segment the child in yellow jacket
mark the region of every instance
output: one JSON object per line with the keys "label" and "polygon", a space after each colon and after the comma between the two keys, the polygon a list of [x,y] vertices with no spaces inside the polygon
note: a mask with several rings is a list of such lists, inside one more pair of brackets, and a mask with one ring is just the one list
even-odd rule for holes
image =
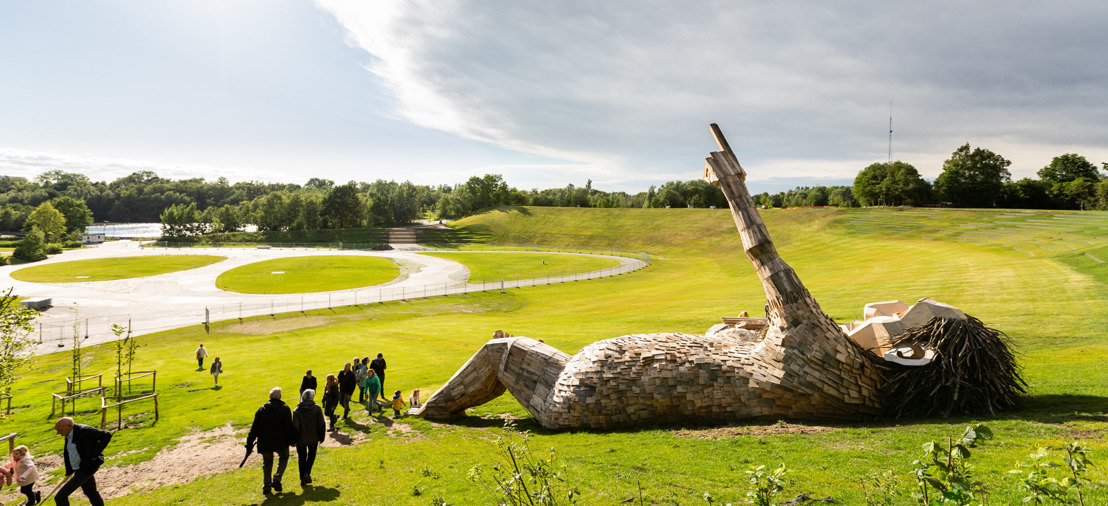
{"label": "child in yellow jacket", "polygon": [[403,399],[401,391],[397,390],[394,394],[392,401],[392,407],[394,410],[394,417],[398,417],[401,415],[401,411],[407,404]]}

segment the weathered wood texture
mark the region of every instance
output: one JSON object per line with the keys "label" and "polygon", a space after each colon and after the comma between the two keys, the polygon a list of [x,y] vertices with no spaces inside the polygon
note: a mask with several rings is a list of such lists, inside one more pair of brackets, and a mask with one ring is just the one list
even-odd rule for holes
{"label": "weathered wood texture", "polygon": [[654,334],[625,336],[594,343],[572,357],[533,339],[518,337],[491,340],[440,389],[430,396],[424,408],[410,412],[431,418],[451,418],[508,390],[545,428],[610,428],[662,422],[730,421],[761,416],[861,419],[881,413],[880,374],[875,357],[852,342],[820,308],[792,269],[780,258],[744,184],[745,174],[716,124],[711,131],[722,151],[709,154],[704,177],[724,190],[747,255],[763,285],[768,304],[769,330],[759,343],[746,343],[721,335]]}

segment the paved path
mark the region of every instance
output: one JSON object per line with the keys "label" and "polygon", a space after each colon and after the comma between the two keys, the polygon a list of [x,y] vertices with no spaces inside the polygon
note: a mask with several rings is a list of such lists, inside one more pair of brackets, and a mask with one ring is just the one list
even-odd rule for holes
{"label": "paved path", "polygon": [[[51,297],[54,305],[39,321],[43,341],[38,350],[39,354],[71,349],[75,322],[79,322],[82,346],[112,341],[111,324],[117,324],[131,328],[133,334],[140,335],[212,321],[302,310],[485,290],[500,289],[500,284],[468,284],[469,271],[459,263],[409,251],[374,251],[302,249],[200,248],[176,249],[144,248],[134,241],[113,241],[95,247],[69,251],[32,264],[0,267],[0,286],[10,286],[22,297]],[[223,272],[244,265],[268,259],[319,255],[354,255],[387,257],[400,264],[402,275],[389,283],[353,290],[287,295],[259,295],[228,292],[216,288],[215,279]],[[176,255],[200,254],[224,256],[228,259],[204,267],[153,276],[112,281],[61,283],[34,283],[15,280],[10,275],[14,270],[51,263],[115,257]],[[641,260],[610,256],[621,263],[616,268],[549,279],[505,280],[503,288],[594,278],[636,270],[647,264]]]}

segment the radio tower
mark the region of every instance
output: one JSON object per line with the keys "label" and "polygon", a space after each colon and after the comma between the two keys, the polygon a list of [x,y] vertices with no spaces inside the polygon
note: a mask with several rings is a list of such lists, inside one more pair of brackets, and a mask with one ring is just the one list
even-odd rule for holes
{"label": "radio tower", "polygon": [[890,102],[890,107],[889,128],[889,132],[888,155],[888,162],[891,163],[891,146],[893,129],[892,128],[892,102]]}

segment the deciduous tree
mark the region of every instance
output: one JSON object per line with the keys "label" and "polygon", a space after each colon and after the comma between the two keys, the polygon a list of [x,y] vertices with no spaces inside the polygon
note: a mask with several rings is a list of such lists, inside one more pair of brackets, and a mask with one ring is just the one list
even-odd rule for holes
{"label": "deciduous tree", "polygon": [[37,341],[31,337],[34,320],[38,317],[38,313],[20,305],[16,296],[9,290],[0,297],[0,392],[10,395],[12,385],[19,376],[20,371],[33,361]]}
{"label": "deciduous tree", "polygon": [[36,227],[41,231],[46,242],[54,242],[60,239],[66,233],[65,219],[64,215],[60,212],[49,202],[44,202],[37,207],[28,217],[25,226]]}
{"label": "deciduous tree", "polygon": [[1004,184],[1012,179],[1008,167],[1012,162],[989,150],[980,148],[971,149],[968,143],[955,150],[950,158],[944,162],[943,171],[936,180],[934,188],[940,199],[947,201],[958,207],[993,207],[1001,196]]}

